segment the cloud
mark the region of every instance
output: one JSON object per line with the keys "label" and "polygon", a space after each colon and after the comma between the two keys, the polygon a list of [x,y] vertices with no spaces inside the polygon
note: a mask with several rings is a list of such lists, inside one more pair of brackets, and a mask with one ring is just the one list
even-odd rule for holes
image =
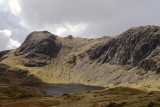
{"label": "cloud", "polygon": [[[21,12],[20,16],[22,20],[21,21],[21,25],[27,29],[30,30],[38,30],[47,29],[54,33],[55,33],[59,34],[63,36],[67,36],[66,34],[72,33],[74,36],[89,37],[97,37],[107,35],[116,35],[121,33],[129,28],[134,26],[153,25],[158,25],[160,24],[159,17],[160,19],[160,14],[157,13],[160,8],[158,4],[160,4],[160,0],[136,0],[132,1],[124,0],[44,0],[39,0],[35,2],[34,0],[19,0],[19,3],[21,7]],[[86,26],[81,28],[74,27],[82,24]],[[71,31],[76,31],[74,32]]]}
{"label": "cloud", "polygon": [[17,48],[22,44],[17,41],[18,40],[9,39],[8,46],[7,44],[7,49],[13,49]]}
{"label": "cloud", "polygon": [[[125,0],[37,0],[35,3],[35,0],[0,0],[0,31],[4,32],[0,32],[0,43],[1,45],[0,50],[15,48],[19,46],[24,40],[29,33],[36,30],[47,30],[57,35],[62,36],[67,36],[70,34],[74,36],[93,38],[97,37],[106,36],[112,36],[117,35],[134,26],[155,25],[160,25],[160,14],[158,13],[160,0],[131,0],[133,1]],[[11,36],[7,36],[3,29],[8,29],[12,32]]]}
{"label": "cloud", "polygon": [[4,1],[5,0],[0,0],[0,4],[2,4]]}
{"label": "cloud", "polygon": [[19,41],[14,40],[11,38],[12,32],[11,30],[5,29],[4,30],[0,30],[0,42],[1,40],[0,45],[0,51],[9,49],[13,49],[19,47],[21,43],[17,42]]}
{"label": "cloud", "polygon": [[5,34],[10,37],[12,33],[10,30],[4,29],[6,30],[0,31],[0,32]]}
{"label": "cloud", "polygon": [[56,25],[54,30],[50,30],[53,32],[58,35],[69,35],[70,34],[81,35],[82,32],[87,28],[87,24],[83,23],[81,23],[74,25],[67,23],[66,23],[62,25],[59,25],[59,27],[57,26],[56,28]]}
{"label": "cloud", "polygon": [[15,40],[19,40],[17,41],[23,42],[25,38],[30,32],[24,28],[19,24],[21,20],[20,16],[19,15],[21,11],[20,10],[21,8],[19,4],[18,0],[0,0],[0,18],[1,16],[0,21],[0,30],[9,29],[12,31],[12,38]]}
{"label": "cloud", "polygon": [[21,8],[19,4],[18,0],[10,0],[8,4],[9,4],[9,7],[11,11],[14,15],[19,15],[21,12]]}

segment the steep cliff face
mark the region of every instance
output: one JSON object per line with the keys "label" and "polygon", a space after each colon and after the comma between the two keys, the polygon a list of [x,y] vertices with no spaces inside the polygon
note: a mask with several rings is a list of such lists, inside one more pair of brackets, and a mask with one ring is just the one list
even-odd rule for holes
{"label": "steep cliff face", "polygon": [[47,60],[52,59],[50,58],[55,58],[59,52],[60,48],[61,50],[61,45],[59,41],[57,40],[56,36],[47,31],[40,31],[38,32],[34,32],[28,35],[26,39],[23,44],[19,47],[15,53],[16,56],[23,55],[24,55],[23,65],[31,67],[38,66],[43,66],[47,64]]}
{"label": "steep cliff face", "polygon": [[138,66],[148,71],[148,70],[157,71],[157,73],[160,73],[160,46],[157,46],[155,50],[151,52],[151,54],[147,56],[144,60],[142,60]]}
{"label": "steep cliff face", "polygon": [[129,65],[134,66],[132,67],[138,66],[147,70],[154,70],[158,72],[159,72],[160,68],[159,63],[159,58],[160,34],[160,27],[156,26],[145,26],[143,27],[138,27],[132,28],[128,30],[122,34],[114,38],[105,44],[97,47],[95,49],[95,47],[88,51],[89,56],[91,60],[99,59],[98,60],[98,62],[103,63],[107,63],[121,65]]}
{"label": "steep cliff face", "polygon": [[60,47],[61,47],[56,38],[56,36],[47,31],[41,31],[37,32],[33,32],[27,36],[27,37],[23,44],[18,48],[16,53],[17,55],[22,54],[28,54],[28,57],[34,57],[34,56],[36,53],[39,54],[45,55],[51,57],[56,57],[60,49]]}

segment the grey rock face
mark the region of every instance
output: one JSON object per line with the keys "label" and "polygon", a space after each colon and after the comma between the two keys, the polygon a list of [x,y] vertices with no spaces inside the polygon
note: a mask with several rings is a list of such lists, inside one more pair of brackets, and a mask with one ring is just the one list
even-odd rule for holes
{"label": "grey rock face", "polygon": [[[26,39],[22,45],[18,48],[15,54],[16,55],[25,55],[25,59],[30,59],[28,60],[23,61],[23,65],[32,67],[35,66],[42,66],[48,63],[44,62],[42,62],[42,60],[47,59],[54,58],[56,57],[58,53],[61,48],[61,44],[57,41],[56,36],[52,34],[47,31],[40,31],[38,32],[34,32],[28,35]],[[41,60],[40,62],[37,60]]]}
{"label": "grey rock face", "polygon": [[34,32],[30,34],[29,35],[24,42],[18,49],[16,53],[17,55],[20,54],[24,54],[28,53],[29,54],[28,57],[34,57],[34,55],[35,53],[40,54],[46,55],[52,57],[56,57],[56,56],[58,53],[60,49],[60,44],[58,44],[58,42],[56,40],[56,36],[46,31],[41,31],[43,32]]}
{"label": "grey rock face", "polygon": [[[160,27],[156,26],[142,26],[144,27],[140,27],[132,28],[128,30],[122,34],[115,38],[114,38],[108,42],[104,45],[103,46],[99,46],[88,51],[88,53],[90,57],[91,60],[99,59],[99,62],[104,63],[108,63],[120,65],[127,65],[138,66],[143,68],[147,70],[155,70],[159,72],[159,68],[157,67],[147,67],[148,65],[153,66],[154,64],[154,66],[159,62],[155,61],[152,61],[151,58],[145,61],[144,61],[156,48],[160,46]],[[159,53],[160,51],[156,50],[159,51],[155,53]]]}
{"label": "grey rock face", "polygon": [[1,51],[0,54],[0,60],[5,59],[3,58],[2,57],[11,51],[7,50],[5,51]]}
{"label": "grey rock face", "polygon": [[73,38],[73,36],[71,35],[67,35],[69,36],[65,37],[65,39],[69,39],[72,40]]}

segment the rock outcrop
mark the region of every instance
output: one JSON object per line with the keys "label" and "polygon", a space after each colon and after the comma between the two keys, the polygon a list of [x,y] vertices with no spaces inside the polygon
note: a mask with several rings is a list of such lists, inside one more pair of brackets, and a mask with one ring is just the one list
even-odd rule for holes
{"label": "rock outcrop", "polygon": [[3,56],[7,54],[11,51],[7,50],[5,51],[1,51],[0,54],[0,61],[6,58],[6,57]]}
{"label": "rock outcrop", "polygon": [[27,36],[26,40],[22,44],[17,50],[15,54],[18,56],[19,55],[24,55],[25,60],[23,60],[23,65],[31,67],[38,66],[42,66],[47,64],[47,62],[46,60],[53,58],[55,58],[59,52],[60,48],[61,50],[61,45],[59,41],[57,40],[56,36],[47,31],[36,31],[38,32],[33,32]]}
{"label": "rock outcrop", "polygon": [[69,36],[65,37],[65,39],[69,39],[72,40],[73,38],[73,36],[71,35],[67,35]]}
{"label": "rock outcrop", "polygon": [[160,58],[160,54],[159,56],[160,51],[158,47],[160,46],[160,27],[156,26],[145,26],[141,27],[135,27],[128,30],[122,34],[114,38],[108,42],[106,44],[95,47],[94,47],[88,51],[91,61],[92,60],[98,59],[100,63],[107,63],[119,65],[129,65],[134,66],[132,67],[138,66],[147,70],[154,70],[158,72],[160,72],[160,64],[159,66]]}

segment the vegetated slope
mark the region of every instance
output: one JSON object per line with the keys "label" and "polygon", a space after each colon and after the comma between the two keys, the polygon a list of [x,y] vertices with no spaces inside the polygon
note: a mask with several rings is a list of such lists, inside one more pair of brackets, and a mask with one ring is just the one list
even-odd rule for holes
{"label": "vegetated slope", "polygon": [[38,83],[42,83],[42,81],[35,76],[34,75],[30,75],[28,71],[27,70],[23,70],[18,68],[11,67],[5,64],[1,63],[0,64],[0,87],[4,85],[26,85]]}
{"label": "vegetated slope", "polygon": [[156,91],[149,92],[137,89],[125,87],[118,87],[114,88],[105,90],[93,91],[84,92],[70,95],[71,94],[65,94],[62,96],[54,96],[46,97],[32,98],[28,98],[9,100],[4,100],[0,101],[1,106],[8,107],[26,107],[26,105],[30,107],[49,107],[53,106],[60,107],[159,107],[160,105],[160,92],[156,92]]}
{"label": "vegetated slope", "polygon": [[0,60],[4,63],[14,66],[26,68],[33,74],[37,75],[41,79],[46,82],[55,83],[63,83],[61,82],[70,83],[78,83],[94,85],[101,85],[103,86],[111,84],[117,85],[126,84],[137,84],[143,87],[154,87],[158,88],[160,66],[160,27],[156,26],[143,26],[141,27],[134,27],[119,35],[114,37],[106,37],[95,39],[76,38],[70,35],[64,38],[52,34],[46,31],[33,32],[28,36],[23,44],[19,48],[15,50],[5,51],[0,53],[1,57]]}
{"label": "vegetated slope", "polygon": [[47,96],[42,92],[25,86],[24,85],[36,84],[39,83],[43,83],[40,79],[33,75],[29,75],[28,72],[28,71],[17,68],[11,67],[2,63],[0,63],[0,105],[5,99],[8,103],[11,102],[7,100],[12,99],[18,99],[25,98],[38,97]]}

